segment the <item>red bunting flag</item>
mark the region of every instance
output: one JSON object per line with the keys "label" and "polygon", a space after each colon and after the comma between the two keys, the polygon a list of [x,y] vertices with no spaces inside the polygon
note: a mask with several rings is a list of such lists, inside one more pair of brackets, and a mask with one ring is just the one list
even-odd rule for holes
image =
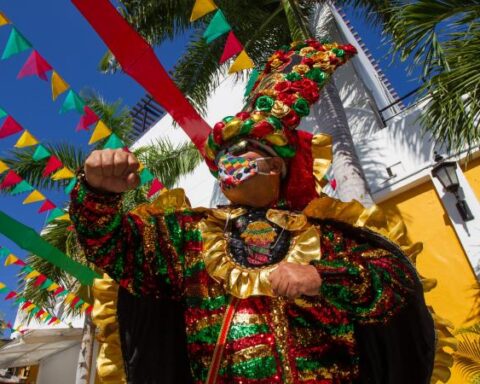
{"label": "red bunting flag", "polygon": [[36,278],[33,284],[33,286],[37,287],[44,283],[47,279],[48,278],[44,275],[42,274]]}
{"label": "red bunting flag", "polygon": [[0,139],[2,139],[9,136],[19,132],[23,131],[23,129],[21,125],[14,119],[10,116],[7,116],[7,117],[0,128]]}
{"label": "red bunting flag", "polygon": [[24,310],[28,307],[33,304],[33,303],[27,300],[22,306],[21,309]]}
{"label": "red bunting flag", "polygon": [[18,259],[13,263],[15,264],[23,267],[26,266],[26,263],[19,259]]}
{"label": "red bunting flag", "polygon": [[56,317],[52,317],[48,323],[48,325],[50,325],[58,320],[58,318]]}
{"label": "red bunting flag", "polygon": [[79,122],[76,128],[76,131],[84,130],[88,130],[89,126],[90,126],[100,120],[100,119],[95,113],[92,109],[85,105],[84,109],[84,113],[81,117]]}
{"label": "red bunting flag", "polygon": [[337,184],[336,179],[331,179],[329,182],[329,183],[333,189],[334,190],[336,190]]}
{"label": "red bunting flag", "polygon": [[46,165],[42,175],[44,177],[46,177],[52,173],[56,170],[63,167],[63,164],[60,159],[59,159],[54,155],[52,155],[49,159]]}
{"label": "red bunting flag", "polygon": [[159,191],[163,189],[164,189],[164,185],[156,178],[155,178],[152,183],[149,191],[147,197],[149,198]]}
{"label": "red bunting flag", "polygon": [[63,287],[58,287],[53,293],[54,296],[57,296],[58,295],[65,290]]}
{"label": "red bunting flag", "polygon": [[18,79],[20,79],[27,76],[31,76],[35,75],[44,80],[47,81],[46,73],[53,69],[47,61],[35,50],[34,50],[27,60],[17,76]]}
{"label": "red bunting flag", "polygon": [[40,309],[40,311],[35,314],[35,318],[40,318],[45,312],[45,310],[44,309]]}
{"label": "red bunting flag", "polygon": [[16,297],[17,295],[18,294],[14,291],[10,291],[12,292],[9,292],[5,298],[5,300],[8,300]]}
{"label": "red bunting flag", "polygon": [[0,189],[4,189],[15,185],[19,183],[23,180],[19,175],[17,175],[15,171],[11,170],[9,170],[9,171],[4,178],[1,184],[0,185]]}
{"label": "red bunting flag", "polygon": [[56,205],[49,200],[47,199],[42,205],[39,210],[38,213],[41,213],[52,210],[52,209],[56,208]]}
{"label": "red bunting flag", "polygon": [[93,306],[91,305],[86,309],[86,313],[90,315],[93,310]]}
{"label": "red bunting flag", "polygon": [[222,64],[229,59],[243,50],[243,46],[232,31],[230,31],[230,32],[226,41],[226,42],[223,53],[220,59],[220,64]]}
{"label": "red bunting flag", "polygon": [[80,298],[79,297],[75,297],[70,304],[70,307],[73,308],[74,308],[76,304],[80,301]]}

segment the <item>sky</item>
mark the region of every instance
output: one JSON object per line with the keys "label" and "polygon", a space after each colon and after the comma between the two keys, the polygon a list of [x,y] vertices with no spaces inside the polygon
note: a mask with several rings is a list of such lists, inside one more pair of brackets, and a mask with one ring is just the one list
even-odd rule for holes
{"label": "sky", "polygon": [[[122,100],[125,105],[134,106],[144,94],[142,88],[124,74],[104,75],[98,71],[98,64],[106,49],[104,45],[70,1],[0,0],[0,11],[4,12],[22,34],[31,42],[33,46],[72,87],[76,91],[87,89],[95,89],[108,101]],[[87,150],[90,133],[84,131],[77,133],[75,128],[80,116],[74,112],[60,115],[59,111],[63,98],[53,102],[51,96],[50,84],[32,76],[18,81],[16,76],[29,55],[29,50],[9,59],[0,61],[0,106],[16,119],[24,128],[28,130],[42,143],[72,142]],[[406,74],[405,65],[397,62],[389,66],[388,46],[382,44],[380,31],[370,26],[351,10],[347,9],[347,14],[373,55],[378,59],[382,68],[399,95],[404,95],[416,87],[415,82],[410,80]],[[40,203],[21,205],[26,195],[12,197],[1,194],[0,199],[0,210],[40,232],[45,224],[46,214],[37,214]],[[188,40],[187,34],[156,48],[156,53],[167,70],[171,68],[181,55]],[[21,268],[14,265],[6,267],[0,264],[0,280],[13,290],[17,290],[17,276]],[[6,320],[14,322],[16,311],[11,302],[3,300],[4,295],[0,294],[0,313],[4,314]],[[0,246],[7,247],[18,257],[24,259],[28,254],[0,234]],[[5,157],[20,135],[10,137],[0,140],[0,155]],[[60,190],[58,193],[45,192],[46,196],[59,206],[63,206],[69,198]],[[0,50],[2,51],[7,41],[11,26],[0,27]]]}

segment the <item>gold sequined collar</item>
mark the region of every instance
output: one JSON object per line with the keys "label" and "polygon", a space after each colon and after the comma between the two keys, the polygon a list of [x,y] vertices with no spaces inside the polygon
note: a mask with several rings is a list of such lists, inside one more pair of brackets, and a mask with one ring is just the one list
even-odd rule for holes
{"label": "gold sequined collar", "polygon": [[[225,229],[227,222],[227,218],[234,218],[244,214],[245,210],[239,209],[231,210],[215,209],[200,223],[204,244],[203,258],[208,273],[216,281],[223,284],[227,292],[235,297],[242,298],[259,295],[274,296],[268,278],[269,273],[276,268],[276,264],[258,268],[248,268],[236,262],[228,251]],[[274,210],[268,210],[266,217],[272,222],[292,232],[291,245],[283,261],[306,265],[312,261],[321,259],[319,233],[316,227],[308,225],[306,217],[302,214],[294,214],[290,212]]]}

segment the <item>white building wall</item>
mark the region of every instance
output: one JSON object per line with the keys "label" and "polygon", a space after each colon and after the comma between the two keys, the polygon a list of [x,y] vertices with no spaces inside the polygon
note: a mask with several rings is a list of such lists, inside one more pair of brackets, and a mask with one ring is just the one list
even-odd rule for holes
{"label": "white building wall", "polygon": [[37,382],[37,384],[74,384],[79,353],[80,351],[80,342],[70,348],[53,355],[41,361],[39,365],[39,372]]}

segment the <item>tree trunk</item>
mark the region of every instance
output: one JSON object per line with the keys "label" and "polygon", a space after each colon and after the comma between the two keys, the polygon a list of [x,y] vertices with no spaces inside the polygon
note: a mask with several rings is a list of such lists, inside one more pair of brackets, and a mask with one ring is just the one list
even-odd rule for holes
{"label": "tree trunk", "polygon": [[366,206],[374,205],[371,197],[359,159],[356,153],[346,114],[333,78],[323,88],[321,93],[319,102],[312,109],[316,122],[314,130],[331,135],[333,140],[333,173],[337,183],[337,191],[339,199],[347,202],[354,199]]}
{"label": "tree trunk", "polygon": [[86,316],[84,326],[78,363],[75,384],[89,384],[90,380],[90,375],[92,364],[94,342],[95,330],[95,326],[90,316]]}

